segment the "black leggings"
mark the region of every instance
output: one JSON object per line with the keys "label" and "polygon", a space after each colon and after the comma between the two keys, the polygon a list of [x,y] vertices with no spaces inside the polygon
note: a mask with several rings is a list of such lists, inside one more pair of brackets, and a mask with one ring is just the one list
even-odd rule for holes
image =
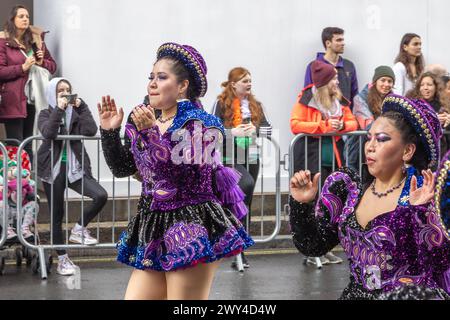
{"label": "black leggings", "polygon": [[[27,117],[25,118],[9,119],[4,121],[5,130],[7,139],[12,139],[17,140],[21,143],[22,142],[29,137],[33,135],[33,131],[36,111],[36,109],[34,105],[27,104]],[[30,163],[33,163],[32,143],[31,142],[26,145],[24,149],[29,154]],[[13,146],[18,146],[17,142],[12,141],[7,143],[8,145]]]}
{"label": "black leggings", "polygon": [[[53,228],[52,226],[53,240],[53,244],[64,244],[63,237],[62,225],[64,214],[64,196],[66,184],[66,165],[62,162],[60,173],[55,180],[53,186],[53,200],[51,192],[52,185],[45,182],[43,183],[49,206],[50,211],[53,205]],[[108,195],[105,189],[94,179],[85,175],[84,178],[73,183],[67,182],[69,188],[81,194],[82,192],[82,185],[84,185],[84,195],[94,200],[84,208],[83,221],[81,219],[77,223],[86,227],[91,220],[98,214],[107,202]],[[55,250],[61,256],[67,252],[64,250]]]}
{"label": "black leggings", "polygon": [[251,229],[250,228],[251,216],[251,207],[253,195],[255,187],[259,172],[259,160],[257,163],[248,165],[236,164],[234,168],[242,174],[241,178],[239,182],[239,186],[245,194],[244,202],[249,209],[249,213],[243,219],[243,223],[247,230]]}

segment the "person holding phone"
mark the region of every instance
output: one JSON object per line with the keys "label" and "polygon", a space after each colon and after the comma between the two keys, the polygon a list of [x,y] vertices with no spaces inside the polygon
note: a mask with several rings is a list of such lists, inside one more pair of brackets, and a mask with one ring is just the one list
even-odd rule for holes
{"label": "person holding phone", "polygon": [[[78,244],[94,245],[98,243],[97,239],[91,236],[87,226],[98,214],[107,202],[108,195],[106,191],[93,176],[88,154],[80,140],[61,141],[56,139],[58,135],[72,135],[93,136],[97,133],[98,127],[87,104],[76,94],[72,94],[72,86],[68,80],[63,78],[53,78],[47,88],[47,99],[49,103],[48,109],[41,111],[38,118],[38,128],[45,139],[38,151],[38,176],[42,180],[49,205],[49,211],[53,213],[53,220],[52,231],[54,244],[61,244],[65,243],[63,239],[62,223],[64,215],[64,196],[67,182],[69,188],[92,199],[92,202],[86,202],[83,214],[71,231],[69,241]],[[62,275],[71,275],[75,273],[75,266],[68,256],[65,250],[57,250],[58,260],[57,272]]]}
{"label": "person holding phone", "polygon": [[[245,193],[245,203],[251,213],[251,204],[255,186],[259,172],[259,155],[249,153],[250,145],[255,143],[252,137],[263,136],[270,138],[272,133],[272,127],[268,120],[262,104],[255,98],[252,92],[252,77],[250,73],[247,69],[240,67],[236,67],[231,70],[228,75],[228,80],[222,84],[223,90],[215,102],[212,113],[222,120],[226,129],[228,129],[227,138],[235,140],[227,145],[235,145],[234,159],[230,157],[232,154],[231,150],[226,150],[227,143],[224,143],[223,155],[225,164],[233,167],[240,172],[242,176],[238,184]],[[250,226],[251,214],[249,213],[243,221],[248,230]],[[249,262],[243,254],[244,267],[249,268]],[[236,262],[234,261],[231,266],[236,268]],[[243,149],[245,152],[238,151],[238,148]]]}
{"label": "person holding phone", "polygon": [[[0,113],[0,121],[4,123],[6,131],[6,135],[8,139],[14,139],[21,142],[27,138],[33,135],[33,131],[36,111],[36,107],[28,98],[25,93],[25,88],[28,81],[31,68],[35,65],[39,66],[48,70],[51,74],[55,73],[57,66],[44,42],[44,38],[45,32],[36,27],[30,25],[30,19],[28,10],[24,6],[18,5],[13,7],[4,27],[4,31],[0,32],[0,92],[1,98]],[[30,143],[25,148],[30,157],[30,161],[33,162],[32,144]],[[14,145],[13,141],[9,144]]]}

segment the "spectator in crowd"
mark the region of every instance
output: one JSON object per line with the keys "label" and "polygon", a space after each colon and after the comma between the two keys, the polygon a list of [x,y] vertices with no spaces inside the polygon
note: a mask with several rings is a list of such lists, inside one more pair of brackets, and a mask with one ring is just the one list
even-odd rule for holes
{"label": "spectator in crowd", "polygon": [[[7,138],[17,140],[21,142],[33,134],[37,103],[45,103],[42,107],[46,107],[44,82],[48,81],[49,73],[54,74],[57,66],[44,42],[45,32],[36,27],[30,25],[29,11],[23,5],[16,5],[12,9],[8,19],[4,26],[4,31],[0,33],[0,93],[1,97],[0,108],[0,121],[4,123]],[[24,147],[33,162],[32,143]],[[18,143],[10,142],[11,146]],[[29,80],[33,78],[33,85]],[[42,86],[37,86],[38,82]]]}
{"label": "spectator in crowd", "polygon": [[[261,103],[255,97],[252,92],[252,77],[250,73],[247,69],[240,67],[236,67],[231,70],[228,75],[228,80],[222,83],[223,91],[218,97],[214,105],[212,113],[222,120],[226,129],[230,129],[226,138],[235,140],[230,143],[224,143],[224,163],[233,167],[241,173],[241,178],[239,182],[239,187],[245,192],[245,197],[244,201],[249,210],[249,214],[245,217],[243,222],[247,229],[250,227],[251,214],[251,205],[255,186],[259,172],[259,155],[250,153],[250,144],[254,144],[254,137],[260,135],[270,138],[272,131],[272,127]],[[235,159],[231,158],[231,150],[225,150],[227,145],[235,146]],[[244,267],[250,267],[247,258],[243,254],[243,259]],[[236,261],[232,261],[232,267],[236,267]],[[243,149],[243,152],[237,151],[237,148]],[[240,155],[243,155],[243,159],[240,159]]]}
{"label": "spectator in crowd", "polygon": [[[439,121],[444,131],[450,125],[450,115],[449,111],[450,107],[448,104],[448,100],[444,98],[443,93],[443,84],[442,86],[441,78],[430,72],[426,72],[421,75],[417,81],[415,87],[407,93],[407,97],[415,99],[422,99],[432,106],[434,110],[438,115]],[[441,139],[441,157],[445,154],[449,146],[448,135],[444,135]]]}
{"label": "spectator in crowd", "polygon": [[[326,51],[317,53],[316,61],[317,60],[330,64],[337,69],[338,75],[339,87],[343,96],[351,103],[358,92],[358,84],[356,70],[354,64],[349,60],[342,57],[345,48],[344,35],[344,30],[336,27],[328,27],[322,30],[322,42]],[[307,67],[305,77],[304,88],[313,83],[311,65],[312,67],[312,61]]]}
{"label": "spectator in crowd", "polygon": [[413,89],[416,81],[424,70],[424,60],[422,52],[422,41],[419,35],[412,33],[406,33],[401,40],[398,56],[395,58],[395,64],[393,68],[396,79],[396,84],[394,88],[394,93],[404,96],[409,90]]}
{"label": "spectator in crowd", "polygon": [[[372,79],[372,83],[367,84],[361,92],[354,98],[353,109],[353,113],[357,120],[360,129],[365,131],[370,129],[370,127],[374,120],[380,116],[381,112],[381,107],[384,99],[392,90],[395,83],[395,75],[392,69],[388,66],[380,66],[375,69]],[[346,153],[348,161],[348,166],[359,172],[360,138],[362,147],[367,139],[365,137],[355,136],[350,136],[346,142]],[[365,162],[363,151],[361,163]]]}
{"label": "spectator in crowd", "polygon": [[[63,78],[53,78],[47,88],[47,100],[49,104],[48,109],[41,111],[38,117],[38,127],[45,140],[38,151],[38,176],[42,179],[49,206],[49,211],[53,213],[52,231],[54,244],[64,244],[62,225],[64,214],[64,197],[66,185],[71,189],[94,200],[85,205],[83,215],[72,229],[68,241],[79,244],[94,245],[98,243],[97,239],[91,236],[87,226],[92,219],[97,216],[106,203],[108,195],[105,189],[93,178],[89,156],[80,140],[62,141],[56,139],[58,135],[73,135],[94,136],[97,132],[98,128],[89,108],[83,100],[72,93],[72,86],[69,81]],[[58,257],[57,272],[62,275],[73,275],[75,271],[75,266],[68,256],[65,250],[56,250]]]}
{"label": "spectator in crowd", "polygon": [[424,73],[427,72],[429,72],[435,74],[438,78],[442,78],[444,76],[448,75],[448,72],[446,68],[441,64],[428,64],[424,69]]}
{"label": "spectator in crowd", "polygon": [[[296,135],[301,133],[310,134],[318,134],[333,133],[340,134],[357,130],[358,125],[356,120],[350,109],[350,104],[348,100],[343,97],[339,89],[338,73],[336,69],[333,65],[317,60],[312,63],[311,68],[313,84],[309,85],[302,90],[298,97],[298,101],[293,108],[290,121],[291,129],[292,133]],[[340,168],[343,164],[342,158],[344,143],[340,135],[335,137],[322,137],[321,154],[320,156],[321,162],[319,166],[319,139],[314,137],[307,139],[300,139],[294,148],[294,171],[309,169],[313,173],[321,172],[324,178],[333,171],[333,162]],[[338,257],[329,252],[326,256],[321,258],[322,263],[339,263],[343,261]],[[309,263],[315,263],[315,259],[308,258]],[[305,142],[307,145],[307,154],[305,154]],[[305,165],[305,159],[307,159],[307,168]]]}
{"label": "spectator in crowd", "polygon": [[446,75],[441,78],[443,86],[442,88],[442,92],[441,94],[444,99],[450,99],[450,76],[448,75]]}

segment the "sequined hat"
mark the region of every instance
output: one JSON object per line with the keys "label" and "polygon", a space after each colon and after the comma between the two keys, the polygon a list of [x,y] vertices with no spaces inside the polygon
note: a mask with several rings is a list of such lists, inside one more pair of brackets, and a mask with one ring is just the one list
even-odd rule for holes
{"label": "sequined hat", "polygon": [[176,59],[182,62],[187,69],[194,81],[195,91],[198,97],[202,97],[206,94],[207,88],[207,81],[206,77],[207,71],[207,67],[205,62],[203,58],[198,51],[194,48],[190,46],[186,45],[182,45],[174,43],[165,43],[158,48],[157,55],[157,59],[160,59],[164,57],[171,57]]}
{"label": "sequined hat", "polygon": [[436,212],[438,215],[439,222],[443,229],[447,231],[445,234],[448,240],[450,237],[450,232],[447,230],[450,230],[450,151],[444,156],[436,175],[436,183],[435,200]]}
{"label": "sequined hat", "polygon": [[403,114],[405,118],[413,127],[416,132],[419,136],[426,149],[428,161],[428,167],[432,167],[436,165],[438,161],[440,152],[440,139],[442,135],[442,129],[437,115],[433,108],[429,104],[422,100],[418,99],[410,99],[394,94],[390,94],[384,100],[382,108],[382,114],[392,110]]}

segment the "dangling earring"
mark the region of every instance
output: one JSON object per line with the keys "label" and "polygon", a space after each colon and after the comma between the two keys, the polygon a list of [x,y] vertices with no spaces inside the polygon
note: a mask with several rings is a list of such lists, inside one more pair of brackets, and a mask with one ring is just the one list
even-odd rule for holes
{"label": "dangling earring", "polygon": [[407,171],[411,166],[411,165],[405,162],[404,163],[402,169],[402,173],[405,174],[407,173]]}

